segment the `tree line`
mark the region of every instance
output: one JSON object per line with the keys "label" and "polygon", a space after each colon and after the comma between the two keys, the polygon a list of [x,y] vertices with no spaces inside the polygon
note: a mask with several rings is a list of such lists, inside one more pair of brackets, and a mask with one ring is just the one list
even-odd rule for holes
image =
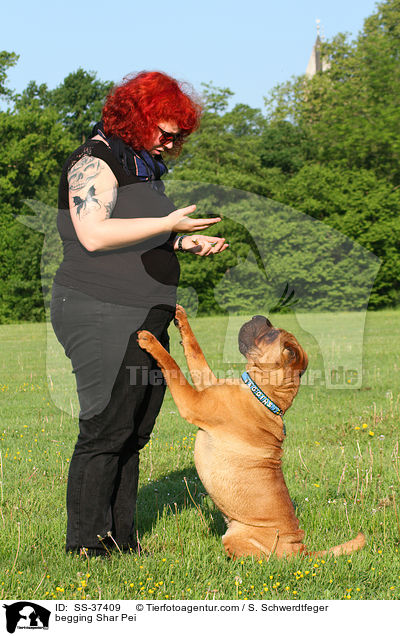
{"label": "tree line", "polygon": [[[189,255],[181,255],[183,299],[197,306],[200,313],[250,310],[269,297],[269,307],[279,311],[349,309],[394,307],[400,305],[400,131],[398,113],[400,98],[400,0],[386,0],[378,5],[355,39],[340,34],[320,46],[326,69],[310,78],[302,75],[276,87],[265,100],[266,114],[245,104],[229,105],[233,95],[229,89],[206,84],[203,88],[204,115],[200,129],[189,138],[180,156],[168,164],[167,188],[178,205],[201,201],[201,213],[223,213],[224,219],[217,232],[229,240],[231,248],[216,258],[199,259]],[[7,101],[7,108],[0,113],[0,322],[44,320],[42,285],[48,298],[51,280],[61,256],[61,246],[55,230],[58,182],[61,168],[68,155],[88,137],[112,84],[98,80],[96,73],[78,69],[53,90],[31,81],[20,95],[8,88],[7,71],[18,62],[18,54],[0,51],[0,96]]]}

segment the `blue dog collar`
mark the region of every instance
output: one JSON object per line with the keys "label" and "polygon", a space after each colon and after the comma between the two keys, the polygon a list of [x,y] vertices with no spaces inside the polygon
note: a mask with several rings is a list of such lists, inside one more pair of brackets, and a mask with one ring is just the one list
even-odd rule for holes
{"label": "blue dog collar", "polygon": [[[282,417],[283,413],[282,409],[275,404],[258,386],[250,377],[248,373],[244,372],[241,377],[244,383],[249,386],[252,392],[257,399],[273,413]],[[283,431],[286,436],[285,425],[283,425]]]}

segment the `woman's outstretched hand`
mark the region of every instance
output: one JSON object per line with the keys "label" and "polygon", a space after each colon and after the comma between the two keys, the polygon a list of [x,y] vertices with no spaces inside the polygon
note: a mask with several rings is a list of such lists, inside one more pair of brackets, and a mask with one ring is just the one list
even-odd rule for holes
{"label": "woman's outstretched hand", "polygon": [[190,218],[190,214],[194,213],[196,209],[196,205],[192,205],[184,208],[178,209],[169,214],[167,218],[170,226],[171,231],[178,232],[198,232],[199,230],[203,230],[221,221],[221,217],[211,218]]}

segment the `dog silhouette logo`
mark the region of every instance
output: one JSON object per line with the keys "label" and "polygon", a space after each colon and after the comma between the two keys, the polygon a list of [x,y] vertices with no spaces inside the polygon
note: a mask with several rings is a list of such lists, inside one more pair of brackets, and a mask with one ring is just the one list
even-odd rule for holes
{"label": "dog silhouette logo", "polygon": [[3,605],[6,611],[6,626],[8,633],[13,634],[16,629],[48,629],[49,621],[51,612],[47,609],[35,603],[22,601],[7,605]]}

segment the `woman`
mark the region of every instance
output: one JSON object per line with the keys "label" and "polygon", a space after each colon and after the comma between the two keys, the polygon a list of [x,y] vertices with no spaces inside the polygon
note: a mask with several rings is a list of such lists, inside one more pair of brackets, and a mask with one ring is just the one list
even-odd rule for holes
{"label": "woman", "polygon": [[72,363],[80,404],[80,432],[70,465],[67,493],[68,516],[66,550],[93,555],[106,555],[115,547],[122,551],[136,549],[134,518],[138,483],[139,451],[148,441],[163,399],[165,386],[158,376],[155,361],[137,345],[138,328],[150,329],[168,348],[168,326],[174,315],[179,269],[176,250],[190,251],[202,256],[221,252],[228,247],[223,238],[198,235],[177,235],[178,232],[199,232],[218,222],[221,218],[193,219],[194,205],[177,210],[165,195],[160,178],[167,170],[162,158],[164,150],[177,156],[185,140],[199,125],[201,108],[176,80],[160,72],[142,72],[116,87],[107,98],[100,123],[96,125],[91,138],[71,155],[64,166],[60,181],[58,227],[63,242],[64,258],[55,276],[51,306],[52,326]]}

